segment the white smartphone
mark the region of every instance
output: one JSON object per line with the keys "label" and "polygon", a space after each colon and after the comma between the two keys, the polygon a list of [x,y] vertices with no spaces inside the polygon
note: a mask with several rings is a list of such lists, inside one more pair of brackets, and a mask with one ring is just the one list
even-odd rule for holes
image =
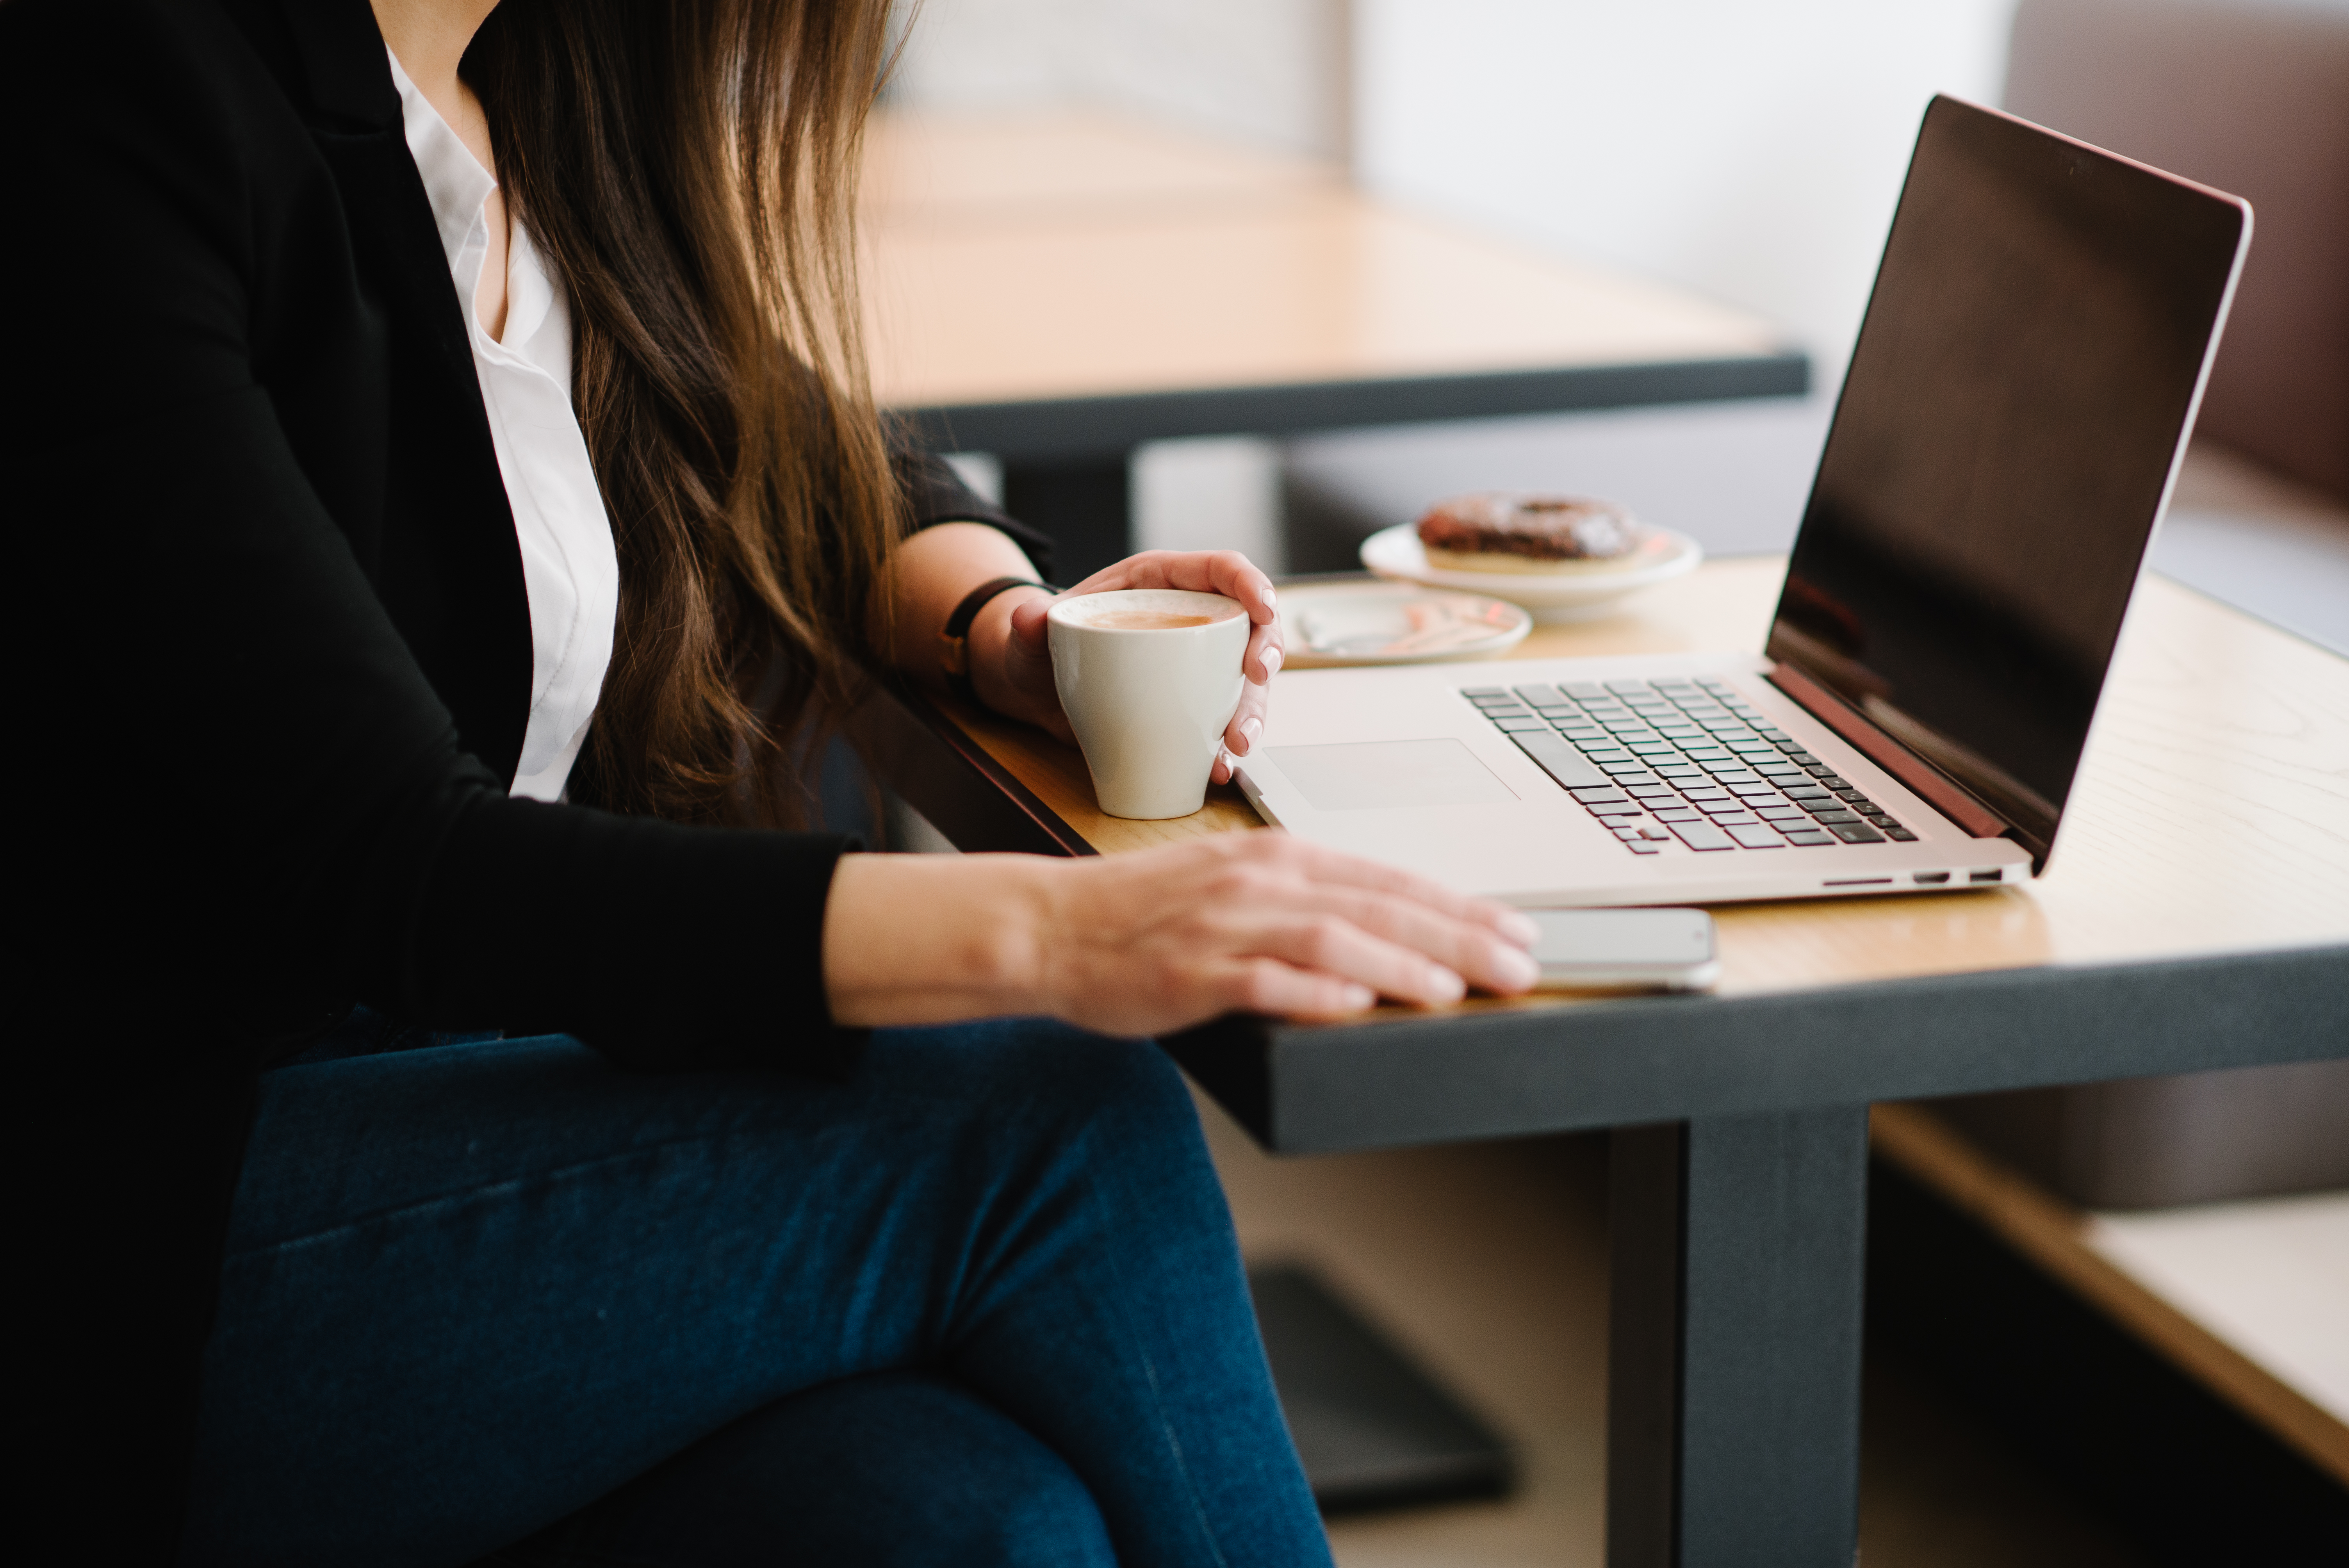
{"label": "white smartphone", "polygon": [[1525,911],[1542,929],[1531,950],[1540,967],[1539,989],[1601,988],[1702,990],[1714,985],[1720,970],[1713,917],[1700,909],[1625,908]]}

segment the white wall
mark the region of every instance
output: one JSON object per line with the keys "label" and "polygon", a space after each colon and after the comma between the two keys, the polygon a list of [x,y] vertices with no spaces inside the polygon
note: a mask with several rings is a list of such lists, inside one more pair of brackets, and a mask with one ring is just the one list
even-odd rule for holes
{"label": "white wall", "polygon": [[894,89],[905,103],[940,108],[1022,108],[1088,102],[1149,115],[1206,132],[1287,149],[1342,156],[1350,126],[1346,0],[923,0]]}
{"label": "white wall", "polygon": [[1924,104],[1935,90],[1997,101],[2012,0],[1355,0],[1355,165],[1371,190],[1688,286],[1779,319],[1818,355],[1830,385],[1849,349]]}

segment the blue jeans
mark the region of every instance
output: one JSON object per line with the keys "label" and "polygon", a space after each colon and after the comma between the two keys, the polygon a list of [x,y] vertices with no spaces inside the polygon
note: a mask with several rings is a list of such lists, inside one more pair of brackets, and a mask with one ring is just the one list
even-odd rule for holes
{"label": "blue jeans", "polygon": [[234,1209],[205,1382],[185,1561],[190,1563],[460,1564],[526,1538],[524,1558],[678,1565],[799,1563],[1327,1564],[1326,1542],[1272,1391],[1225,1206],[1180,1078],[1154,1047],[1030,1021],[880,1032],[848,1083],[740,1071],[653,1076],[623,1072],[571,1039],[393,1038],[372,1019],[350,1038],[268,1075]]}

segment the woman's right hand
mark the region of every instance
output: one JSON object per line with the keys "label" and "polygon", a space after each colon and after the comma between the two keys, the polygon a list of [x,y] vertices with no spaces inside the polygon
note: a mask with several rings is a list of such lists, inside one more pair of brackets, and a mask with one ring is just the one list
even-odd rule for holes
{"label": "woman's right hand", "polygon": [[1338,1018],[1369,1009],[1380,996],[1424,1006],[1457,1002],[1469,986],[1506,995],[1528,990],[1536,978],[1530,920],[1506,906],[1457,894],[1422,878],[1270,831],[1226,833],[1156,850],[1068,861],[1022,856],[849,856],[841,861],[827,911],[823,962],[834,1020],[843,1024],[913,1024],[1041,1012],[1111,1035],[1159,1035],[1234,1010],[1305,1019]]}

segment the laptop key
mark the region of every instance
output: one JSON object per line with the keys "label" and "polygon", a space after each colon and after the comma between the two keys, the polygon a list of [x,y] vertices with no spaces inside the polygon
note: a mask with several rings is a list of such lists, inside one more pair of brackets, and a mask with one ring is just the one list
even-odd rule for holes
{"label": "laptop key", "polygon": [[1752,826],[1731,826],[1726,830],[1740,846],[1748,849],[1768,849],[1784,847],[1785,842],[1775,830],[1758,823]]}
{"label": "laptop key", "polygon": [[1650,855],[1659,853],[1661,846],[1651,842],[1632,841],[1625,842],[1624,847],[1636,854]]}
{"label": "laptop key", "polygon": [[1747,812],[1749,807],[1743,801],[1731,798],[1718,801],[1706,801],[1697,802],[1698,808],[1709,815],[1741,814]]}
{"label": "laptop key", "polygon": [[1680,822],[1695,821],[1703,820],[1702,813],[1694,809],[1683,806],[1657,808],[1653,813],[1658,820],[1665,822]]}
{"label": "laptop key", "polygon": [[1816,821],[1830,827],[1847,825],[1859,825],[1860,820],[1855,813],[1837,809],[1814,809],[1811,813]]}
{"label": "laptop key", "polygon": [[1829,830],[1837,838],[1847,843],[1875,843],[1884,841],[1884,836],[1865,823],[1854,822],[1830,824]]}
{"label": "laptop key", "polygon": [[1505,687],[1489,687],[1462,688],[1462,694],[1473,701],[1488,697],[1505,697],[1508,695]]}
{"label": "laptop key", "polygon": [[1671,829],[1691,850],[1702,851],[1725,851],[1736,847],[1734,841],[1726,831],[1707,822],[1671,824]]}
{"label": "laptop key", "polygon": [[1512,688],[1515,695],[1529,706],[1551,706],[1559,702],[1560,695],[1557,687],[1545,685],[1528,685]]}
{"label": "laptop key", "polygon": [[1889,839],[1899,841],[1916,841],[1918,837],[1915,833],[1896,824],[1886,826],[1883,830]]}
{"label": "laptop key", "polygon": [[1604,699],[1609,695],[1604,686],[1594,683],[1564,683],[1560,687],[1568,696],[1578,700],[1596,698]]}
{"label": "laptop key", "polygon": [[1788,842],[1797,846],[1809,847],[1830,845],[1837,841],[1830,832],[1815,829],[1789,830],[1785,835]]}
{"label": "laptop key", "polygon": [[1518,731],[1510,733],[1509,738],[1563,788],[1570,789],[1605,786],[1609,781],[1606,776],[1571,746],[1544,726],[1538,732]]}
{"label": "laptop key", "polygon": [[1545,734],[1551,733],[1548,725],[1539,718],[1528,716],[1520,717],[1500,717],[1495,720],[1497,727],[1506,732],[1539,732]]}
{"label": "laptop key", "polygon": [[1578,788],[1570,788],[1568,792],[1576,799],[1587,804],[1607,801],[1619,801],[1625,799],[1624,795],[1610,784]]}

